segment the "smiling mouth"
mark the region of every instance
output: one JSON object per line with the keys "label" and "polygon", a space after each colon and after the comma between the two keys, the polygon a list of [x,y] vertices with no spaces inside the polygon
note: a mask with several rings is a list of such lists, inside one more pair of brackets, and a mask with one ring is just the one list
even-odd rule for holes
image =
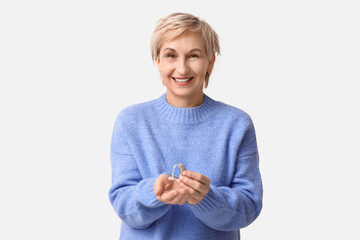
{"label": "smiling mouth", "polygon": [[193,77],[187,78],[179,78],[171,77],[177,82],[182,83],[187,82],[193,79]]}

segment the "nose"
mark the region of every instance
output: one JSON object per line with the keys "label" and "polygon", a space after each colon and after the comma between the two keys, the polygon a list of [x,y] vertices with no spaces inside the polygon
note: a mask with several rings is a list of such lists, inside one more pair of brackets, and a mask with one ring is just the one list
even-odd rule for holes
{"label": "nose", "polygon": [[178,74],[179,74],[183,76],[185,76],[189,69],[188,64],[186,60],[186,58],[182,59],[179,59],[176,70],[177,70]]}

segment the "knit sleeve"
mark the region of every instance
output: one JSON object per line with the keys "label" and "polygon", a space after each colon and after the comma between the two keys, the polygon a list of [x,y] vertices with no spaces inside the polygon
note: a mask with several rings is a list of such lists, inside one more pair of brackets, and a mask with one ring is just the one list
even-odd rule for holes
{"label": "knit sleeve", "polygon": [[246,227],[256,219],[260,213],[262,208],[262,197],[263,193],[261,176],[259,169],[259,160],[254,129],[251,122],[240,145],[238,157],[236,160],[236,167],[232,182],[230,186],[215,186],[211,184],[208,194],[196,205],[189,205],[197,219],[198,218],[205,224],[214,229],[222,231],[230,231]]}
{"label": "knit sleeve", "polygon": [[157,178],[156,177],[143,179],[139,171],[134,157],[124,135],[124,131],[122,130],[118,121],[116,122],[114,128],[110,153],[112,173],[112,185],[109,191],[109,199],[115,211],[122,220],[131,227],[141,229],[149,226],[158,219],[160,218],[169,210],[170,206],[158,200],[155,195],[153,186]]}

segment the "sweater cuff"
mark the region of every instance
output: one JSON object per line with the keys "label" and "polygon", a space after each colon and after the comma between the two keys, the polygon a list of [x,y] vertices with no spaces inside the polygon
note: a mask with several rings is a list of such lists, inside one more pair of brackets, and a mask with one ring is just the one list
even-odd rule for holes
{"label": "sweater cuff", "polygon": [[198,203],[190,206],[194,211],[200,214],[207,212],[211,212],[214,209],[220,204],[213,190],[214,186],[210,185],[209,191],[207,195]]}
{"label": "sweater cuff", "polygon": [[158,200],[155,194],[154,189],[154,185],[157,178],[158,177],[156,177],[148,179],[146,184],[147,186],[147,190],[145,194],[141,194],[139,197],[143,200],[141,202],[149,207],[160,207],[166,205],[165,203]]}

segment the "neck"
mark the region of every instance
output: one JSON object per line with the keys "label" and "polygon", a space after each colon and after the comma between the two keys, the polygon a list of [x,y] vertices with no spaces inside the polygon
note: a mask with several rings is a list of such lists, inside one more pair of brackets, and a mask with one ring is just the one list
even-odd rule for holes
{"label": "neck", "polygon": [[174,96],[170,94],[167,93],[166,95],[166,99],[169,104],[175,107],[180,108],[193,108],[199,106],[203,103],[204,99],[204,95],[203,93],[189,97],[184,97]]}

